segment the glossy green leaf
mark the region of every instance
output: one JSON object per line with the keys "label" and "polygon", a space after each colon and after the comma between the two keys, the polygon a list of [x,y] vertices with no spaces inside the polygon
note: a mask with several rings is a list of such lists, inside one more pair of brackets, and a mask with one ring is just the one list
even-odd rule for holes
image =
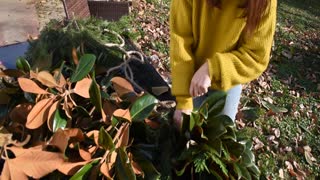
{"label": "glossy green leaf", "polygon": [[228,132],[224,125],[225,116],[217,116],[215,117],[209,117],[208,119],[207,126],[203,129],[205,130],[205,134],[209,139],[210,140],[214,140],[218,138],[222,135]]}
{"label": "glossy green leaf", "polygon": [[254,164],[255,160],[255,158],[253,152],[248,149],[245,149],[245,150],[242,155],[241,161],[241,165],[245,167],[252,166]]}
{"label": "glossy green leaf", "polygon": [[106,150],[112,150],[116,147],[115,146],[113,142],[112,138],[106,130],[102,127],[101,127],[99,132],[99,136],[98,141],[99,145],[102,147]]}
{"label": "glossy green leaf", "polygon": [[236,174],[238,177],[238,179],[241,179],[242,175],[242,172],[238,164],[236,163],[231,164],[233,165],[233,169]]}
{"label": "glossy green leaf", "polygon": [[195,125],[200,126],[201,126],[203,122],[201,117],[199,113],[192,112],[190,116],[190,120],[189,129],[191,132],[192,130],[193,129]]}
{"label": "glossy green leaf", "polygon": [[55,112],[54,116],[53,125],[53,132],[56,132],[59,128],[63,129],[65,128],[67,124],[67,120],[66,117],[60,109],[57,109]]}
{"label": "glossy green leaf", "polygon": [[90,114],[89,113],[84,107],[80,106],[76,106],[74,109],[74,110],[78,116],[83,117],[90,117]]}
{"label": "glossy green leaf", "polygon": [[242,177],[243,179],[247,180],[251,180],[252,179],[250,174],[246,167],[245,167],[241,165],[238,166],[241,171]]}
{"label": "glossy green leaf", "polygon": [[16,65],[17,69],[27,73],[28,72],[29,72],[31,68],[29,63],[25,58],[21,57],[19,57],[16,61]]}
{"label": "glossy green leaf", "polygon": [[221,157],[222,147],[222,141],[220,139],[216,139],[214,140],[210,140],[208,141],[208,145],[211,147],[213,152],[219,157]]}
{"label": "glossy green leaf", "polygon": [[206,108],[207,105],[209,115],[213,116],[214,115],[218,115],[216,114],[220,113],[224,106],[226,95],[226,93],[222,91],[217,91],[213,93],[202,103],[202,104],[199,109],[199,111],[204,111],[201,109]]}
{"label": "glossy green leaf", "polygon": [[207,119],[208,117],[208,112],[209,114],[208,110],[208,106],[209,106],[207,102],[206,104],[205,104],[199,109],[199,113],[203,116],[203,118]]}
{"label": "glossy green leaf", "polygon": [[87,179],[86,175],[88,174],[93,167],[94,166],[99,162],[99,159],[97,159],[89,163],[84,166],[75,174],[69,179],[72,180],[83,180]]}
{"label": "glossy green leaf", "polygon": [[227,131],[228,132],[222,135],[222,139],[228,139],[234,141],[236,141],[236,138],[235,129],[230,127],[226,127]]}
{"label": "glossy green leaf", "polygon": [[130,110],[131,118],[132,116],[132,121],[142,121],[150,115],[158,101],[155,97],[149,94],[146,94],[135,101]]}
{"label": "glossy green leaf", "polygon": [[154,166],[151,161],[150,161],[141,154],[140,151],[132,151],[133,155],[134,161],[138,163],[143,172],[145,176],[144,179],[149,179],[151,180],[160,178],[160,174]]}
{"label": "glossy green leaf", "polygon": [[117,155],[116,159],[115,166],[116,175],[117,179],[122,180],[135,180],[136,178],[136,177],[133,170],[129,159],[125,149],[124,147],[121,147],[116,150],[117,151]]}
{"label": "glossy green leaf", "polygon": [[100,90],[99,86],[96,81],[94,77],[92,80],[92,81],[91,85],[89,89],[89,91],[90,99],[92,103],[96,108],[97,111],[100,112],[101,112],[102,108],[102,103]]}
{"label": "glossy green leaf", "polygon": [[260,171],[258,167],[254,164],[253,165],[246,168],[250,171],[248,172],[251,172],[252,175],[259,176],[261,172]]}
{"label": "glossy green leaf", "polygon": [[228,151],[231,155],[237,157],[235,158],[240,158],[240,157],[243,153],[245,149],[245,145],[234,141],[232,140],[224,140],[224,143],[226,147],[228,150]]}
{"label": "glossy green leaf", "polygon": [[71,77],[71,80],[69,81],[73,82],[71,83],[79,81],[88,75],[89,73],[92,69],[95,63],[96,58],[95,55],[91,54],[84,54],[80,59],[79,64],[77,66],[75,71]]}

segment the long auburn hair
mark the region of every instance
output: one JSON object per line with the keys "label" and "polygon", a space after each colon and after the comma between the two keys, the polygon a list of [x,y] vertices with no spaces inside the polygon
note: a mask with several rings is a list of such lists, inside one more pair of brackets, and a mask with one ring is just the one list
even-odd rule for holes
{"label": "long auburn hair", "polygon": [[[245,4],[240,5],[240,8],[244,8],[244,12],[243,17],[244,17],[248,20],[245,21],[247,22],[244,30],[245,34],[249,36],[252,35],[255,30],[258,26],[266,11],[269,4],[269,0],[247,0]],[[221,0],[207,0],[210,5],[219,8],[221,8]]]}

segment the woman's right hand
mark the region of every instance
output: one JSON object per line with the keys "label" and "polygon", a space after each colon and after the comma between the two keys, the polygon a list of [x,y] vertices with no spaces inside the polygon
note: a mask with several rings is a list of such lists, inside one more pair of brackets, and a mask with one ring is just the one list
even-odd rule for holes
{"label": "woman's right hand", "polygon": [[174,118],[174,122],[175,126],[179,129],[177,130],[181,130],[182,126],[182,120],[183,118],[182,113],[190,115],[192,111],[193,110],[181,110],[177,109],[176,111],[175,109],[173,120]]}

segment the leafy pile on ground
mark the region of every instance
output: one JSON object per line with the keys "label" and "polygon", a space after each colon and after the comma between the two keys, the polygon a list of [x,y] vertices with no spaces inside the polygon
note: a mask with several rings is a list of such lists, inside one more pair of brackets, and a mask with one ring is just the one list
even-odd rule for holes
{"label": "leafy pile on ground", "polygon": [[[178,132],[171,123],[174,102],[166,101],[160,101],[140,87],[133,79],[131,61],[145,63],[143,55],[139,52],[125,49],[125,39],[117,33],[108,29],[101,28],[111,24],[93,19],[80,21],[74,20],[66,24],[59,22],[54,22],[44,30],[39,38],[31,43],[28,55],[28,60],[22,57],[17,60],[16,65],[17,69],[5,69],[0,72],[1,82],[5,87],[0,90],[1,134],[1,154],[4,161],[4,165],[1,171],[1,179],[25,179],[29,178],[38,179],[124,179],[170,179],[178,176],[195,177],[202,179],[213,178],[224,179],[228,178],[235,179],[258,179],[260,172],[255,163],[255,157],[252,151],[252,142],[241,132],[236,129],[233,122],[229,117],[217,114],[223,109],[226,93],[218,92],[209,97],[199,109],[195,109],[190,116],[185,114],[182,132]],[[116,28],[122,28],[120,23]]]}

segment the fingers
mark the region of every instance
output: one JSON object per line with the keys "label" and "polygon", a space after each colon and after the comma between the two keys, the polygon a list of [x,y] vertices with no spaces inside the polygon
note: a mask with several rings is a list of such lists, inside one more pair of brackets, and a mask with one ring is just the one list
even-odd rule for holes
{"label": "fingers", "polygon": [[207,93],[208,91],[208,89],[210,85],[207,84],[209,83],[204,82],[204,80],[203,79],[197,80],[198,79],[193,79],[191,82],[190,88],[189,91],[190,95],[193,97],[201,96]]}

